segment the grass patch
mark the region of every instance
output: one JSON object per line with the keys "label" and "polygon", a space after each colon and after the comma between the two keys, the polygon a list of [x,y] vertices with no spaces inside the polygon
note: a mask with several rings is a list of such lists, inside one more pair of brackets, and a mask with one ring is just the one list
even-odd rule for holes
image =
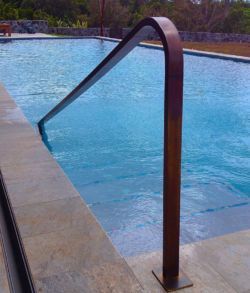
{"label": "grass patch", "polygon": [[[200,42],[183,42],[183,47],[187,49],[191,49],[203,51],[204,51],[227,54],[241,56],[250,57],[250,43],[246,43],[226,42],[220,43]],[[160,41],[148,41],[148,43],[158,44],[162,44],[161,43]]]}

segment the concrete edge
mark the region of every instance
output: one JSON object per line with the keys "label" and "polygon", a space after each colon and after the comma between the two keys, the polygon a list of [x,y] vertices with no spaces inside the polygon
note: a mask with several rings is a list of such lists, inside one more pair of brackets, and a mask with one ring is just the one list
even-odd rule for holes
{"label": "concrete edge", "polygon": [[29,37],[0,37],[0,42],[6,42],[17,41],[30,40],[28,41],[37,40],[53,40],[70,39],[94,39],[97,37],[87,36],[61,36],[51,35],[51,36]]}
{"label": "concrete edge", "polygon": [[[8,38],[4,37],[0,37],[0,41],[6,42],[24,40],[49,40],[76,39],[97,39],[114,42],[119,42],[122,40],[120,39],[97,36],[55,36],[51,35],[51,37],[23,37],[18,38],[12,37]],[[204,51],[189,49],[183,49],[184,54],[189,55],[219,59],[229,60],[237,62],[250,63],[250,57],[248,57],[233,55]],[[143,42],[141,42],[138,46],[147,48],[152,49],[163,50],[163,46],[161,45],[151,44]]]}
{"label": "concrete edge", "polygon": [[[219,59],[230,60],[238,62],[250,63],[250,57],[239,56],[226,54],[210,52],[208,51],[204,51],[188,49],[183,49],[184,54],[197,56],[204,57],[215,58]],[[161,45],[145,43],[146,42],[142,42],[138,45],[141,47],[143,47],[153,49],[163,50],[163,46]],[[105,37],[95,37],[96,39],[100,39],[113,42],[119,42],[122,40],[120,39],[111,38]]]}
{"label": "concrete edge", "polygon": [[205,51],[194,50],[188,49],[183,49],[184,53],[188,55],[193,55],[203,57],[215,58],[220,59],[235,61],[237,62],[250,63],[250,57],[246,57],[242,56],[233,55],[218,53],[211,52]]}

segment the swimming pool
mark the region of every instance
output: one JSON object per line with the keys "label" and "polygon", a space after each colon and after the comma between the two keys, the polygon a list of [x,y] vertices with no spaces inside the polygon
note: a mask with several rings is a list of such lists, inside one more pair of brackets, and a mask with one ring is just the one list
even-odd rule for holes
{"label": "swimming pool", "polygon": [[[85,94],[47,124],[48,147],[109,235],[114,243],[123,255],[130,255],[161,248],[162,218],[163,90],[163,51],[137,47],[122,62]],[[182,242],[189,242],[250,227],[249,213],[250,199],[250,68],[249,64],[225,60],[185,55],[184,108],[183,135],[181,235]],[[15,41],[0,45],[0,78],[33,125],[91,71],[114,47],[117,43],[94,39],[76,40],[41,40]]]}

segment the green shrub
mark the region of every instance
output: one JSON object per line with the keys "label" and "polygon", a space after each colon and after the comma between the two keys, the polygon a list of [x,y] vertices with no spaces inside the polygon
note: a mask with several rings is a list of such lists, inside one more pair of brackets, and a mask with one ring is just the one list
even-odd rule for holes
{"label": "green shrub", "polygon": [[[167,0],[106,0],[104,20],[104,25],[113,28],[130,26],[134,26],[138,21],[147,16],[166,16],[173,20],[179,30],[220,32],[237,33],[246,33],[250,34],[250,2],[241,0],[224,1],[212,0],[183,0],[179,1]],[[50,26],[74,27],[85,28],[89,26],[99,26],[100,21],[99,0],[0,0],[0,20],[6,20],[27,19],[46,20]]]}
{"label": "green shrub", "polygon": [[18,10],[18,14],[20,19],[26,19],[31,20],[33,19],[33,15],[34,13],[32,9],[30,8],[19,8]]}
{"label": "green shrub", "polygon": [[72,24],[72,27],[77,28],[87,28],[88,26],[88,25],[87,21],[83,21],[77,20],[77,22]]}
{"label": "green shrub", "polygon": [[15,20],[19,19],[19,16],[18,9],[14,8],[13,6],[9,4],[5,4],[2,9],[2,18],[8,20]]}

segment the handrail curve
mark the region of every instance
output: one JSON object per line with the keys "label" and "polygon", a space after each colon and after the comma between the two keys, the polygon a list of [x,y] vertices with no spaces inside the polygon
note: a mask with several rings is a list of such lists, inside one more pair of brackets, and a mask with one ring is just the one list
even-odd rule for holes
{"label": "handrail curve", "polygon": [[91,87],[102,77],[107,73],[145,38],[149,32],[149,29],[153,29],[158,33],[163,44],[163,48],[165,53],[165,60],[168,64],[168,74],[182,77],[182,48],[180,44],[179,34],[172,22],[168,19],[164,17],[149,17],[141,21],[109,54],[85,79],[81,82],[63,99],[39,121],[38,126],[40,132],[42,135],[44,123],[48,121],[60,112]]}
{"label": "handrail curve", "polygon": [[52,118],[66,107],[93,85],[108,72],[147,36],[150,30],[155,30],[158,34],[162,42],[165,58],[165,79],[164,102],[164,136],[163,179],[163,261],[162,268],[153,271],[154,274],[166,290],[174,290],[186,287],[192,286],[192,282],[179,270],[179,249],[180,227],[180,194],[181,172],[181,149],[182,127],[183,86],[183,51],[179,35],[177,30],[173,23],[168,19],[163,17],[149,17],[140,22],[83,81],[49,112],[39,121],[38,125],[41,136],[43,133],[44,123]]}

